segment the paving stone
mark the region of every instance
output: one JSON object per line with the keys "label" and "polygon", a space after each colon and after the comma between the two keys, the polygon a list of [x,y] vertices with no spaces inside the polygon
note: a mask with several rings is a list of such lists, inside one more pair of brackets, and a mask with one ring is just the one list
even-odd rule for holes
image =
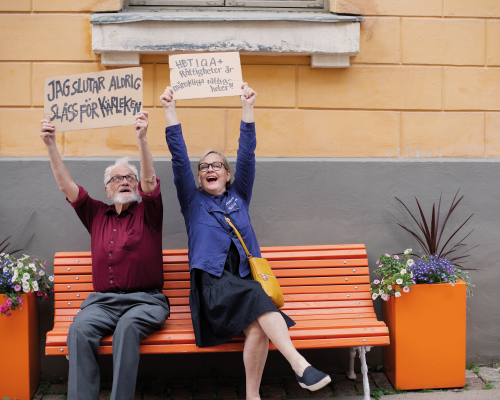
{"label": "paving stone", "polygon": [[470,390],[479,390],[486,386],[486,385],[479,377],[475,376],[470,378],[466,377],[465,381],[466,383],[466,387]]}
{"label": "paving stone", "polygon": [[66,399],[66,395],[59,394],[55,395],[54,394],[50,394],[43,397],[44,400],[61,400]]}
{"label": "paving stone", "polygon": [[288,376],[284,378],[283,382],[286,388],[287,396],[287,397],[292,398],[305,398],[309,397],[309,395],[308,391],[300,386],[296,380],[295,377],[289,376]]}
{"label": "paving stone", "polygon": [[[285,390],[281,382],[278,382],[274,384],[261,385],[260,388],[260,392],[262,393],[262,397],[264,398],[271,399],[282,399],[286,394]],[[275,380],[279,381],[281,379],[279,378],[275,378]]]}
{"label": "paving stone", "polygon": [[110,399],[111,391],[110,389],[102,389],[102,383],[101,385],[101,390],[99,394],[99,400],[108,400]]}
{"label": "paving stone", "polygon": [[320,398],[331,397],[333,396],[332,389],[329,385],[326,386],[316,391],[307,391],[309,392],[309,396],[311,396],[315,398]]}
{"label": "paving stone", "polygon": [[335,378],[333,386],[334,388],[334,394],[337,396],[356,396],[356,392],[353,386],[353,381],[349,380],[346,376],[342,375],[334,375]]}
{"label": "paving stone", "polygon": [[148,382],[146,390],[144,390],[144,394],[153,395],[162,395],[166,393],[167,387],[167,383],[165,379],[161,379],[159,380],[155,380]]}
{"label": "paving stone", "polygon": [[227,400],[232,400],[237,399],[236,387],[231,387],[225,386],[227,387],[221,387],[217,389],[217,395],[218,399]]}
{"label": "paving stone", "polygon": [[188,400],[192,398],[193,394],[193,392],[191,388],[187,388],[180,387],[176,388],[171,388],[169,397],[173,400]]}
{"label": "paving stone", "polygon": [[480,367],[479,370],[479,376],[486,382],[492,383],[495,384],[500,384],[500,367],[498,368],[484,367]]}
{"label": "paving stone", "polygon": [[370,374],[370,376],[375,384],[378,388],[392,392],[395,390],[384,372],[375,372]]}
{"label": "paving stone", "polygon": [[52,384],[50,388],[50,393],[53,394],[66,394],[67,392],[67,383],[60,383],[56,384]]}
{"label": "paving stone", "polygon": [[283,382],[283,378],[282,377],[270,376],[263,376],[261,382],[261,386],[266,385],[280,384]]}
{"label": "paving stone", "polygon": [[194,384],[194,387],[195,393],[202,392],[211,392],[212,394],[215,392],[217,385],[217,381],[214,379],[211,378],[207,379],[197,379]]}
{"label": "paving stone", "polygon": [[44,395],[36,394],[32,397],[32,400],[41,400],[43,396]]}
{"label": "paving stone", "polygon": [[465,372],[465,377],[468,378],[475,378],[478,376],[471,370],[466,369]]}
{"label": "paving stone", "polygon": [[167,400],[168,398],[169,397],[165,394],[161,395],[151,395],[145,394],[143,398],[143,400]]}

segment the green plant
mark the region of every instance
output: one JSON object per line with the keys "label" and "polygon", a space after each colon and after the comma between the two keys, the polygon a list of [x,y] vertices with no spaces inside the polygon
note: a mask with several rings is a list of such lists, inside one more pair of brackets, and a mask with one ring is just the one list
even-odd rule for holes
{"label": "green plant", "polygon": [[494,386],[496,385],[494,385],[491,383],[487,383],[487,385],[481,389],[484,390],[488,390],[497,388]]}
{"label": "green plant", "polygon": [[472,362],[466,366],[466,369],[471,370],[477,375],[479,375],[479,367],[480,366],[476,365],[475,361]]}
{"label": "green plant", "polygon": [[[420,244],[427,255],[436,255],[440,258],[449,258],[455,265],[460,266],[465,258],[470,256],[465,254],[479,245],[472,247],[457,255],[452,254],[466,246],[463,242],[473,231],[473,229],[460,240],[454,244],[450,244],[452,240],[470,219],[473,215],[472,213],[448,238],[442,246],[441,242],[445,240],[443,234],[453,212],[462,200],[462,195],[457,201],[458,191],[457,191],[443,221],[440,226],[442,194],[440,197],[436,211],[436,204],[433,202],[431,217],[429,221],[425,217],[419,202],[415,196],[415,198],[420,216],[420,222],[403,202],[403,201],[396,197],[395,198],[405,209],[417,226],[415,228],[410,219],[408,227],[395,216],[389,212],[397,221],[399,226],[411,234]],[[405,214],[400,211],[394,204],[393,206],[400,214],[406,218]],[[461,268],[465,270],[478,270],[471,268]]]}
{"label": "green plant", "polygon": [[406,392],[407,391],[403,390],[395,388],[394,391],[395,394],[405,394]]}
{"label": "green plant", "polygon": [[420,393],[430,393],[434,392],[433,390],[429,389],[423,389],[418,392]]}
{"label": "green plant", "polygon": [[52,383],[50,379],[45,379],[40,381],[40,384],[38,388],[38,394],[43,396],[51,394],[51,389],[50,391],[51,386],[51,382]]}

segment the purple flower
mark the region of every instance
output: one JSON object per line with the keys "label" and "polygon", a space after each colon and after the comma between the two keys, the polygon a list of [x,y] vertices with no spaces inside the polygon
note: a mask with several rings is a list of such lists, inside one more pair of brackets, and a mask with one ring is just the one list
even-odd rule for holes
{"label": "purple flower", "polygon": [[8,299],[5,301],[5,306],[8,308],[12,306],[12,302],[10,298],[6,298]]}
{"label": "purple flower", "polygon": [[0,305],[0,312],[4,313],[5,312],[7,311],[7,307],[4,306],[6,305]]}
{"label": "purple flower", "polygon": [[21,291],[21,286],[19,285],[15,285],[14,290],[18,292]]}
{"label": "purple flower", "polygon": [[43,292],[41,291],[37,291],[37,296],[41,297],[42,295],[43,297]]}
{"label": "purple flower", "polygon": [[6,317],[10,317],[12,314],[13,313],[9,311],[6,315]]}
{"label": "purple flower", "polygon": [[22,297],[18,296],[17,295],[17,300],[20,305],[24,304],[23,303]]}

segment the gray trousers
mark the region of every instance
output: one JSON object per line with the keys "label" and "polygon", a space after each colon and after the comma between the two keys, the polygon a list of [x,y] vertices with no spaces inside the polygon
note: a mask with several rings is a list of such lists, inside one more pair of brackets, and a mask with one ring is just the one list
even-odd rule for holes
{"label": "gray trousers", "polygon": [[113,334],[113,379],[111,400],[133,400],[135,392],[140,351],[140,342],[153,332],[160,329],[169,315],[169,307],[166,297],[162,294],[151,295],[141,292],[124,294],[108,293],[93,293],[81,304],[81,310],[75,317],[70,327],[67,339],[69,359],[68,400],[95,400],[99,399],[100,383],[100,373],[97,359],[99,346],[102,337]]}

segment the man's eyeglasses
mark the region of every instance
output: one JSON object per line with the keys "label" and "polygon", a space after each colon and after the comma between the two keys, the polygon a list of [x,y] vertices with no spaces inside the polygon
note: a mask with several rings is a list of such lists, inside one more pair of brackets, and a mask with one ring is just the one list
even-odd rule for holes
{"label": "man's eyeglasses", "polygon": [[208,171],[209,167],[211,166],[214,171],[217,171],[221,169],[223,165],[223,163],[219,162],[215,162],[211,163],[201,163],[198,167],[199,171],[205,172]]}
{"label": "man's eyeglasses", "polygon": [[125,175],[117,175],[111,178],[106,184],[107,186],[110,182],[114,183],[118,183],[120,182],[125,178],[129,183],[132,182],[136,182],[137,180],[137,176],[134,174],[129,174]]}

